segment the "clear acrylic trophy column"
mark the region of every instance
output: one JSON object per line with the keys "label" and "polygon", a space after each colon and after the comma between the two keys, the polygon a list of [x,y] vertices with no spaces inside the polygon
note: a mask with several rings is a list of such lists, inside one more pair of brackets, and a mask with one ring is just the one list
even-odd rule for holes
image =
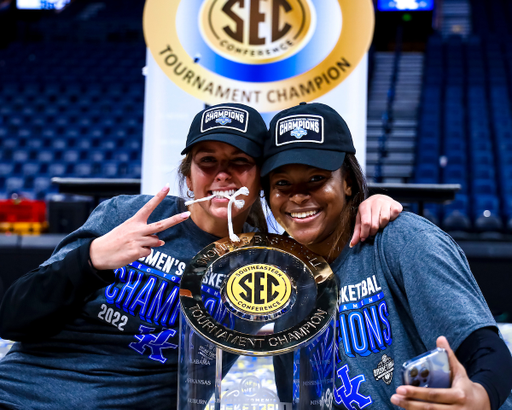
{"label": "clear acrylic trophy column", "polygon": [[180,334],[178,410],[269,410],[332,409],[334,369],[335,314],[338,290],[332,271],[324,260],[293,240],[279,235],[252,233],[241,235],[239,244],[224,238],[203,249],[190,263],[181,279],[180,298],[181,307]]}

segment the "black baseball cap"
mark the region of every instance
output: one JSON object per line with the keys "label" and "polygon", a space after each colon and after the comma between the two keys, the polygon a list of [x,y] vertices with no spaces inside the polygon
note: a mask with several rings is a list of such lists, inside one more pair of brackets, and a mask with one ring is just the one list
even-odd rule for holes
{"label": "black baseball cap", "polygon": [[265,176],[279,167],[290,164],[303,164],[331,171],[339,169],[342,165],[345,158],[345,153],[355,153],[352,137],[347,125],[341,116],[333,108],[321,103],[302,104],[282,111],[273,117],[270,124],[270,129],[264,144],[263,161],[261,176]]}
{"label": "black baseball cap", "polygon": [[191,124],[187,138],[186,147],[181,153],[183,155],[189,152],[194,144],[204,141],[220,141],[234,146],[254,158],[259,158],[262,154],[263,144],[267,131],[266,125],[260,114],[253,108],[242,104],[234,103],[224,103],[209,107],[197,114]]}

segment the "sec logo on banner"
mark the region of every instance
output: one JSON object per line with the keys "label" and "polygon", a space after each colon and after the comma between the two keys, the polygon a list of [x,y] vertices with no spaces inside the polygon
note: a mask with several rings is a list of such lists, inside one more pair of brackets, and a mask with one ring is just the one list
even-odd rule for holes
{"label": "sec logo on banner", "polygon": [[264,64],[282,60],[296,53],[307,44],[314,30],[316,21],[315,9],[308,0],[294,0],[252,1],[230,0],[222,2],[215,0],[208,0],[203,3],[200,15],[199,26],[202,36],[211,49],[228,59],[242,63],[251,64]]}
{"label": "sec logo on banner", "polygon": [[246,103],[263,112],[276,111],[306,101],[314,100],[337,86],[352,72],[368,49],[373,33],[374,17],[372,0],[177,0],[147,0],[144,13],[144,32],[147,45],[157,63],[171,80],[188,93],[211,105],[227,101]]}

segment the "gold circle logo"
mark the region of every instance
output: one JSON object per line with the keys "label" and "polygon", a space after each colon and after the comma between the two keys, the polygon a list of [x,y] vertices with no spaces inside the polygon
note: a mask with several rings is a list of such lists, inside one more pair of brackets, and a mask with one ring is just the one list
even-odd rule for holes
{"label": "gold circle logo", "polygon": [[199,25],[203,38],[209,46],[219,54],[231,60],[249,64],[262,64],[278,61],[288,57],[300,51],[309,40],[315,28],[316,17],[315,10],[308,0],[275,0],[271,1],[215,0],[206,0],[201,7]]}
{"label": "gold circle logo", "polygon": [[233,307],[245,313],[255,315],[263,315],[273,313],[285,307],[289,302],[292,292],[292,285],[290,280],[286,274],[274,266],[265,264],[251,264],[243,267],[232,273],[228,279],[225,290],[226,295]]}

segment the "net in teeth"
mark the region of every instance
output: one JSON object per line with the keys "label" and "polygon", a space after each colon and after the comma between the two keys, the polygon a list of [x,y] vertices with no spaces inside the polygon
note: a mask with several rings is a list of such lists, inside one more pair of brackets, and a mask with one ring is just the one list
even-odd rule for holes
{"label": "net in teeth", "polygon": [[225,192],[220,192],[216,194],[206,197],[188,201],[185,202],[185,206],[189,206],[197,202],[201,202],[210,200],[215,197],[221,196],[225,197],[229,199],[228,208],[228,225],[229,237],[231,241],[235,242],[239,242],[240,238],[234,233],[232,221],[232,209],[233,203],[237,209],[242,209],[245,204],[245,200],[237,200],[236,197],[242,195],[247,196],[249,195],[249,191],[247,187],[241,187],[232,195],[230,195]]}

